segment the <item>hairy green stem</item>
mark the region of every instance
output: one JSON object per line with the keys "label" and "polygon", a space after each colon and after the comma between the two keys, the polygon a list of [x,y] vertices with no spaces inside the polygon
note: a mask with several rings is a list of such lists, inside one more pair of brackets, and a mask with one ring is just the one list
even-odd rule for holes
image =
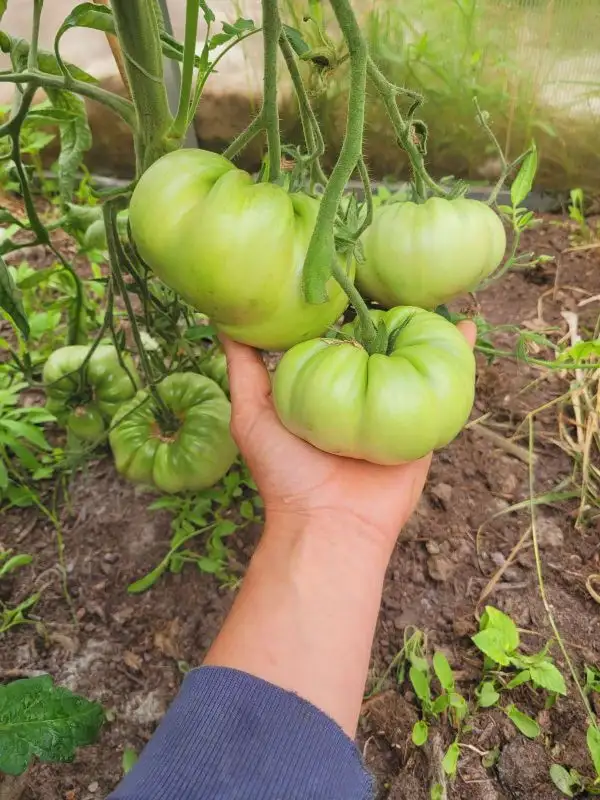
{"label": "hairy green stem", "polygon": [[111,4],[115,21],[115,25],[124,58],[126,72],[136,115],[134,137],[138,177],[156,160],[173,148],[173,144],[168,142],[167,135],[173,120],[169,107],[163,74],[163,61],[159,26],[154,5],[146,0],[112,0]]}
{"label": "hairy green stem", "polygon": [[370,344],[374,343],[377,333],[377,329],[369,313],[368,309],[364,300],[348,274],[342,267],[336,256],[332,262],[331,271],[333,276],[345,292],[356,311],[359,319],[361,336],[368,349]]}
{"label": "hairy green stem", "polygon": [[263,97],[263,105],[261,115],[267,134],[269,165],[269,181],[274,182],[279,179],[281,171],[281,151],[279,117],[277,90],[277,61],[278,45],[282,27],[278,7],[278,0],[262,0],[263,23],[264,61]]}
{"label": "hairy green stem", "polygon": [[27,66],[28,70],[33,71],[37,69],[38,65],[38,50],[40,27],[40,22],[43,5],[44,0],[34,0],[33,16],[32,33],[28,56]]}
{"label": "hairy green stem", "polygon": [[200,3],[199,0],[187,0],[183,59],[179,103],[176,117],[171,127],[169,135],[176,139],[182,139],[185,135],[188,125],[190,101],[191,101],[195,59],[195,53]]}
{"label": "hairy green stem", "polygon": [[413,131],[412,124],[404,121],[397,104],[397,95],[404,91],[387,80],[370,56],[368,62],[368,76],[381,98],[391,121],[394,131],[399,143],[408,155],[414,175],[419,177],[422,181],[431,191],[436,196],[445,197],[448,193],[434,181],[425,168],[423,156],[413,138]]}
{"label": "hairy green stem", "polygon": [[325,151],[325,145],[318,121],[312,107],[297,64],[295,55],[284,30],[282,31],[279,43],[293,85],[297,100],[300,118],[307,150],[306,163],[311,165],[311,177],[326,186],[327,179],[323,171],[320,160]]}
{"label": "hairy green stem", "polygon": [[[27,71],[0,73],[0,82],[10,82],[17,85],[26,84],[32,84],[36,87],[47,88],[54,88],[73,92],[104,105],[113,111],[131,127],[135,127],[135,112],[131,102],[93,84],[73,79],[66,81],[64,77],[52,75],[45,73]],[[0,128],[0,135],[2,135],[2,128]]]}
{"label": "hairy green stem", "polygon": [[332,172],[321,201],[314,231],[310,241],[303,269],[303,288],[307,302],[320,303],[327,301],[326,285],[335,259],[334,224],[342,194],[362,154],[368,50],[349,0],[331,0],[331,4],[347,45],[350,56],[350,88],[347,112],[346,130],[338,160]]}
{"label": "hairy green stem", "polygon": [[373,197],[370,179],[364,157],[361,155],[358,162],[358,170],[363,185],[363,189],[367,208],[365,219],[357,232],[356,238],[358,239],[371,224],[373,219]]}
{"label": "hairy green stem", "polygon": [[242,131],[223,153],[225,158],[232,159],[242,151],[256,135],[264,129],[262,109],[260,113],[255,117],[244,131]]}

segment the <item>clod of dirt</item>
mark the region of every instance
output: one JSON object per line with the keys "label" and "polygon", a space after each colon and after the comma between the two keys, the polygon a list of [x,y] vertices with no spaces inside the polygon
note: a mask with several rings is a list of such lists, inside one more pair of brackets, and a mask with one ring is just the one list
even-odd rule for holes
{"label": "clod of dirt", "polygon": [[447,508],[451,500],[453,488],[450,484],[441,482],[430,488],[430,492],[436,499],[440,501],[443,507]]}
{"label": "clod of dirt", "polygon": [[158,722],[163,716],[166,710],[166,704],[164,696],[160,693],[156,691],[151,691],[147,695],[143,696],[136,694],[127,702],[125,709],[125,715],[136,720],[139,723],[143,725],[151,725]]}
{"label": "clod of dirt", "polygon": [[363,707],[363,712],[368,718],[369,727],[373,733],[383,735],[390,745],[404,748],[410,739],[412,728],[419,718],[415,707],[408,703],[404,697],[392,689],[368,700]]}
{"label": "clod of dirt", "polygon": [[442,555],[432,555],[427,561],[427,567],[430,578],[437,582],[445,582],[450,579],[454,572],[456,565],[446,557]]}
{"label": "clod of dirt", "polygon": [[386,800],[426,800],[429,796],[427,789],[416,777],[403,771],[393,782],[390,791]]}
{"label": "clod of dirt", "polygon": [[558,524],[551,518],[540,514],[537,519],[536,530],[538,544],[541,549],[558,548],[562,547],[564,542],[564,534]]}
{"label": "clod of dirt", "polygon": [[550,761],[542,744],[517,737],[502,749],[497,766],[498,773],[501,783],[511,800],[562,800],[562,795],[553,785],[549,776]]}

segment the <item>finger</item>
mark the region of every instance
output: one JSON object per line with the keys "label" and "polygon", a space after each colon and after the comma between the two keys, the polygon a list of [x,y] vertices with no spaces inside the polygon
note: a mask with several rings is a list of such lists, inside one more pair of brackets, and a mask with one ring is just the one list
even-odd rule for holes
{"label": "finger", "polygon": [[473,348],[475,344],[477,336],[477,328],[475,324],[470,320],[464,320],[459,322],[457,326],[471,348]]}
{"label": "finger", "polygon": [[252,347],[238,343],[221,334],[219,337],[226,354],[231,398],[234,408],[239,412],[250,408],[258,403],[262,403],[269,398],[271,391],[270,378],[259,353]]}

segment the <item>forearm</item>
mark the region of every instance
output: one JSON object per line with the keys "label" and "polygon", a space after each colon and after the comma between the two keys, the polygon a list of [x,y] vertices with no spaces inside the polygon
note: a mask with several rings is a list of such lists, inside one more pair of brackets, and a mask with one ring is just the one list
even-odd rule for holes
{"label": "forearm", "polygon": [[292,692],[314,704],[337,722],[348,735],[354,737],[362,700],[389,552],[386,546],[359,522],[327,517],[303,518],[276,514],[268,518],[264,533],[232,610],[205,660],[205,665],[226,666],[245,671]]}

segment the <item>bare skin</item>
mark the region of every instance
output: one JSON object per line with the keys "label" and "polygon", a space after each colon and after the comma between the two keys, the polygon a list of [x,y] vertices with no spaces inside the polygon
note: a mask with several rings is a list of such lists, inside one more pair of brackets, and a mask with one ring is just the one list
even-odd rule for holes
{"label": "bare skin", "polygon": [[[431,457],[396,467],[385,467],[323,453],[289,433],[280,423],[273,406],[269,376],[257,351],[225,339],[232,399],[232,433],[252,473],[265,504],[266,520],[264,532],[231,612],[205,660],[205,664],[240,669],[297,694],[327,713],[352,738],[356,731],[386,568],[401,528],[410,517],[423,490]],[[459,326],[471,346],[475,339],[475,326],[467,321]]]}

